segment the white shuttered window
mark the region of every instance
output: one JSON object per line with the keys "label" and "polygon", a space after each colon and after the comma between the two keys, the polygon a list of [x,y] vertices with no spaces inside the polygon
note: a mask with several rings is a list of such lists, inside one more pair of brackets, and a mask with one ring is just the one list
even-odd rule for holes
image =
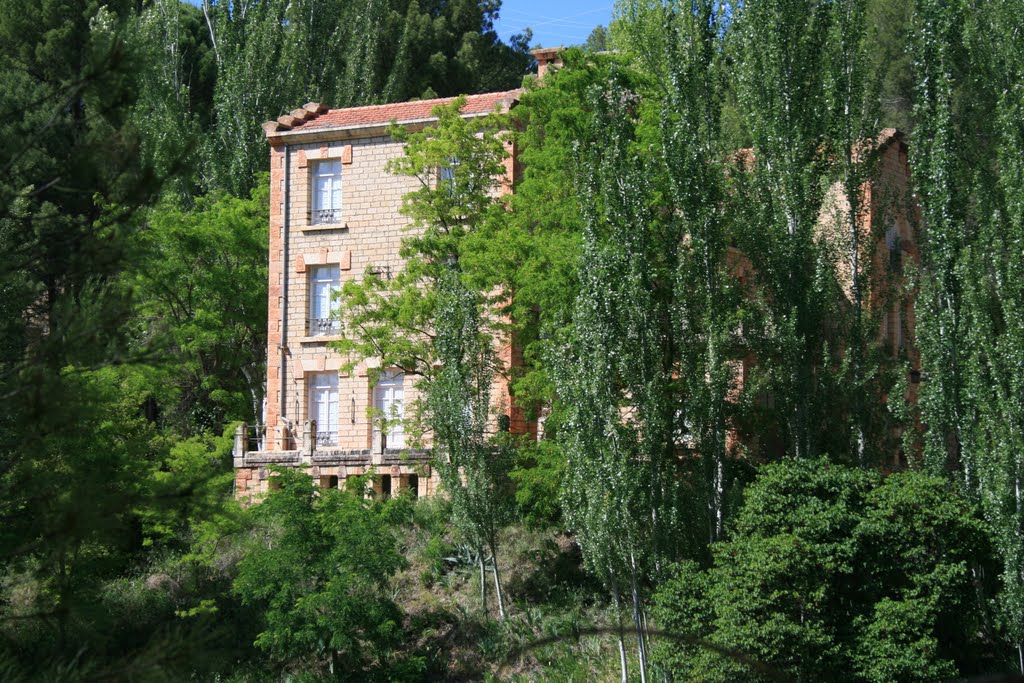
{"label": "white shuttered window", "polygon": [[382,376],[374,389],[374,407],[389,423],[387,431],[381,440],[380,424],[374,424],[375,440],[386,448],[404,448],[404,431],[401,420],[404,416],[404,374],[400,372],[389,372]]}
{"label": "white shuttered window", "polygon": [[338,372],[325,372],[311,374],[308,381],[309,391],[309,419],[316,421],[317,441],[318,446],[332,446],[338,444],[339,414],[338,381],[339,377]]}
{"label": "white shuttered window", "polygon": [[326,160],[316,163],[313,167],[312,207],[311,224],[332,224],[341,222],[341,203],[342,199],[341,190],[341,160]]}
{"label": "white shuttered window", "polygon": [[324,265],[309,268],[309,274],[310,292],[309,329],[310,336],[318,336],[335,335],[340,333],[340,321],[336,317],[338,303],[334,296],[340,289],[340,269],[338,265]]}

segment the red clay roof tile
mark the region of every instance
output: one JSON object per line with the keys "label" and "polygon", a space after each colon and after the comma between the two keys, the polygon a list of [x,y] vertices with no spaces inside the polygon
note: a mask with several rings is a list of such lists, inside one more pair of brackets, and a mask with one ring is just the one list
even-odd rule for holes
{"label": "red clay roof tile", "polygon": [[[295,131],[306,131],[333,128],[341,128],[388,123],[395,120],[399,123],[428,119],[432,118],[432,111],[434,107],[452,102],[455,98],[438,98],[432,99],[390,104],[365,106],[341,109],[331,109],[306,121],[296,123],[291,129]],[[521,89],[467,96],[462,114],[484,114],[498,109],[507,110],[521,93]]]}

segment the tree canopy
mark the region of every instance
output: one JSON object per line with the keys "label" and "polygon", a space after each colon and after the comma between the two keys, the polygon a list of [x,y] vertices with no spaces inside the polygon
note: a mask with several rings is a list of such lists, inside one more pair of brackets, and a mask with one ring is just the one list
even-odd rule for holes
{"label": "tree canopy", "polygon": [[[1024,259],[1024,68],[1018,0],[970,4],[961,0],[755,0],[739,3],[618,0],[613,18],[536,79],[527,35],[498,37],[499,0],[296,0],[0,3],[0,608],[0,671],[6,680],[279,680],[678,679],[929,680],[1024,669]],[[340,301],[346,367],[401,368],[418,382],[420,401],[407,412],[409,444],[430,447],[443,496],[378,500],[371,468],[332,476],[266,463],[267,491],[244,506],[234,499],[231,454],[237,425],[262,423],[267,351],[268,148],[260,125],[312,100],[336,108],[452,95],[428,127],[387,132],[405,148],[386,170],[419,181],[401,207],[410,225],[395,273],[347,273]],[[458,96],[521,87],[511,111],[464,118]],[[883,182],[909,151],[910,179],[901,199]],[[498,353],[513,343],[524,362],[507,368]],[[370,410],[367,416],[386,434],[397,418]],[[537,428],[514,437],[512,414]]]}

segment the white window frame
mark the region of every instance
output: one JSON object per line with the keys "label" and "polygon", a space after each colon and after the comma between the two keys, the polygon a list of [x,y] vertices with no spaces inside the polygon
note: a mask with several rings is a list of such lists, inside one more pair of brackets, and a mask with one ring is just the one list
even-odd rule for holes
{"label": "white window frame", "polygon": [[[375,444],[379,444],[380,449],[400,449],[405,447],[404,430],[404,374],[400,371],[388,371],[381,376],[373,390],[373,406],[377,416],[373,425],[373,440]],[[380,422],[381,418],[388,420],[397,420],[397,423],[391,424],[387,434],[382,433]]]}
{"label": "white window frame", "polygon": [[339,376],[337,371],[311,373],[307,375],[307,395],[308,419],[316,421],[316,437],[317,447],[324,446],[334,446],[338,444],[340,421]]}
{"label": "white window frame", "polygon": [[310,185],[311,197],[310,225],[321,225],[341,223],[342,199],[342,161],[339,157],[316,161],[311,164],[311,180]]}
{"label": "white window frame", "polygon": [[[341,272],[339,264],[310,265],[307,270],[308,274],[309,315],[308,330],[308,335],[313,337],[324,336],[338,336],[342,330],[341,321],[337,316],[339,308],[339,303],[336,296],[341,287]],[[323,301],[326,289],[327,301]]]}
{"label": "white window frame", "polygon": [[455,177],[457,168],[461,163],[458,157],[450,157],[447,165],[438,168],[438,182],[439,188],[444,187],[449,198],[456,199],[456,194]]}

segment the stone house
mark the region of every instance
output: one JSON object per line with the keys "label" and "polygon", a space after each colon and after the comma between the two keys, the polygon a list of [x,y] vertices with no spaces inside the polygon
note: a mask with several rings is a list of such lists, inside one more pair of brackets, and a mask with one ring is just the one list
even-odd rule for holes
{"label": "stone house", "polygon": [[[236,435],[234,458],[236,496],[249,498],[273,487],[268,465],[307,466],[322,487],[340,487],[347,477],[374,470],[376,490],[385,495],[407,490],[419,495],[432,495],[438,479],[430,464],[430,451],[411,449],[400,425],[385,433],[370,420],[370,407],[397,418],[416,397],[414,380],[395,368],[381,368],[370,360],[359,365],[352,374],[339,373],[343,358],[327,346],[341,334],[340,322],[332,317],[332,293],[371,266],[385,276],[402,268],[399,247],[409,220],[399,212],[403,195],[417,188],[415,179],[387,174],[385,165],[404,151],[385,131],[392,120],[412,130],[433,124],[432,108],[453,98],[339,109],[311,103],[264,125],[271,157],[267,395],[263,430],[256,434],[243,427]],[[879,338],[897,354],[906,354],[917,368],[912,348],[914,307],[908,297],[896,294],[899,265],[916,257],[912,226],[905,209],[909,175],[905,141],[897,131],[887,130],[876,140],[873,153],[878,155],[877,179],[863,187],[863,211],[856,221],[864,239],[864,257],[874,261],[878,275],[870,288],[869,307],[882,311]],[[512,398],[506,379],[499,378],[491,395],[497,413],[510,414],[513,433],[536,434],[537,424],[526,421]],[[468,96],[461,114],[470,118],[513,107],[520,90]],[[756,275],[744,255],[732,249],[728,258],[735,277],[756,285]],[[559,64],[556,49],[535,50],[539,75]],[[519,169],[511,148],[502,189],[511,193]],[[517,360],[516,350],[510,342],[500,351],[507,367]],[[841,191],[823,212],[823,227],[828,211],[843,210]],[[755,359],[737,361],[738,385]],[[913,383],[907,399],[917,398]]]}
{"label": "stone house", "polygon": [[[271,156],[267,386],[264,428],[258,434],[243,428],[236,436],[234,455],[236,496],[245,497],[267,491],[272,485],[268,465],[308,466],[322,487],[341,487],[346,477],[374,469],[376,490],[385,495],[407,490],[419,495],[432,495],[438,482],[427,451],[409,448],[401,423],[386,431],[376,427],[369,416],[371,407],[390,417],[401,418],[406,406],[416,399],[415,383],[396,368],[381,368],[371,360],[360,364],[352,374],[339,373],[343,358],[327,345],[341,335],[340,322],[332,317],[333,295],[346,280],[360,277],[369,266],[386,276],[403,268],[399,250],[409,220],[399,212],[403,195],[415,189],[417,180],[386,173],[386,163],[403,154],[402,146],[385,132],[392,121],[413,130],[434,123],[433,108],[455,98],[449,98],[333,110],[314,102],[264,125]],[[519,90],[469,96],[461,113],[468,118],[511,108]],[[492,394],[505,413],[513,403],[506,381],[500,378]],[[510,155],[503,191],[511,191],[516,168]],[[507,364],[512,360],[512,346],[500,349]],[[522,420],[513,419],[514,428],[522,426]],[[371,384],[370,376],[379,374],[379,380]]]}

